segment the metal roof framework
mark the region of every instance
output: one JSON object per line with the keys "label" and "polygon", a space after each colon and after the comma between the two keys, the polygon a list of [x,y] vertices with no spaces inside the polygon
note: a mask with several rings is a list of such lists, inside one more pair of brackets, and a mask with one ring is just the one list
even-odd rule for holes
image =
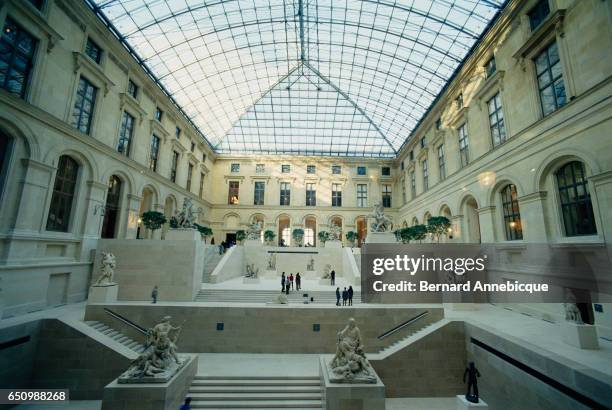
{"label": "metal roof framework", "polygon": [[292,0],[85,0],[125,45],[219,154],[282,154],[381,157],[394,157],[504,4],[504,0]]}

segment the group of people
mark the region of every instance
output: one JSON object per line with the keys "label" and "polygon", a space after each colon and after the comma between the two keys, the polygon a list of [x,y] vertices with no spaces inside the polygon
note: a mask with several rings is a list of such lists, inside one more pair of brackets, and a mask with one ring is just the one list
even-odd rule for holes
{"label": "group of people", "polygon": [[295,284],[295,290],[298,291],[301,289],[301,277],[299,272],[294,276],[291,272],[287,277],[284,272],[282,272],[281,281],[281,292],[286,292],[284,293],[289,294],[290,290],[294,290],[294,282]]}
{"label": "group of people", "polygon": [[[352,306],[352,302],[354,291],[351,285],[349,288],[344,287],[344,290],[341,292],[339,287],[337,287],[336,292],[336,300],[337,298],[336,306]],[[340,304],[340,300],[342,297],[342,305]]]}

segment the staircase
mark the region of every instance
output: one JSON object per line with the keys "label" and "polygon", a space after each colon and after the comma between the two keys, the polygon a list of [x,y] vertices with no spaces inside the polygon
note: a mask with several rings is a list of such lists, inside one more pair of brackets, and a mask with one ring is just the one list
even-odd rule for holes
{"label": "staircase", "polygon": [[219,253],[217,247],[207,247],[205,255],[203,271],[202,276],[202,282],[209,282],[211,273],[212,273],[224,255]]}
{"label": "staircase", "polygon": [[382,360],[390,356],[406,347],[417,340],[435,331],[449,323],[448,319],[442,319],[418,328],[403,338],[388,346],[376,353],[367,355],[370,360]]}
{"label": "staircase", "polygon": [[261,376],[251,377],[195,376],[187,396],[192,398],[191,408],[196,409],[317,409],[322,409],[322,401],[320,381],[319,376],[289,377],[271,377]]}
{"label": "staircase", "polygon": [[[197,302],[234,303],[275,303],[276,299],[280,295],[280,291],[268,290],[244,290],[222,289],[201,289],[194,300]],[[301,290],[299,291],[292,291],[287,295],[289,304],[303,304],[305,299],[302,294],[308,293],[308,301],[312,296],[314,299],[314,304],[336,305],[336,301],[335,290],[331,291],[313,291]],[[359,291],[355,291],[353,297],[353,305],[361,304],[361,295]]]}
{"label": "staircase", "polygon": [[101,322],[97,321],[85,321],[85,324],[89,325],[92,328],[104,335],[118,342],[132,350],[137,353],[142,353],[144,350],[144,345],[139,342],[135,341],[122,333],[108,326]]}

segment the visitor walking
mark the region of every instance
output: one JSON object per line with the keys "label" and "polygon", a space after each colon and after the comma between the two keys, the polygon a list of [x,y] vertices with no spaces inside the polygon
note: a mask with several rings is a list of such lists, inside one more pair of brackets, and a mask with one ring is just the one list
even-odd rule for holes
{"label": "visitor walking", "polygon": [[281,281],[281,292],[285,291],[285,284],[286,280],[285,276],[285,272],[282,272]]}
{"label": "visitor walking", "polygon": [[179,410],[190,410],[192,409],[190,405],[192,400],[192,398],[191,397],[187,397],[187,399],[186,397],[183,406],[182,404]]}
{"label": "visitor walking", "polygon": [[335,285],[335,274],[336,276],[335,270],[332,270],[330,274],[331,276],[331,284],[332,286]]}
{"label": "visitor walking", "polygon": [[291,288],[292,291],[294,288],[294,277],[292,273],[290,273],[289,280]]}
{"label": "visitor walking", "polygon": [[219,253],[221,256],[224,252],[225,248],[225,243],[226,245],[225,240],[224,242],[223,240],[219,246]]}
{"label": "visitor walking", "polygon": [[286,285],[285,292],[286,290],[286,295],[289,295],[290,289],[290,285],[289,280],[286,281]]}
{"label": "visitor walking", "polygon": [[342,293],[342,306],[346,306],[348,297],[348,292],[346,287],[344,287],[344,289]]}
{"label": "visitor walking", "polygon": [[299,271],[296,275],[295,282],[296,280],[296,290],[298,290],[298,292],[301,288],[301,277]]}
{"label": "visitor walking", "polygon": [[337,287],[336,292],[336,300],[337,298],[336,306],[340,306],[341,305],[340,302],[340,298],[341,296],[339,287]]}
{"label": "visitor walking", "polygon": [[152,299],[152,303],[155,304],[157,303],[158,293],[158,287],[159,286],[155,285],[152,291],[151,295]]}
{"label": "visitor walking", "polygon": [[348,293],[348,305],[351,306],[352,306],[352,302],[354,290],[353,290],[352,286],[349,286]]}

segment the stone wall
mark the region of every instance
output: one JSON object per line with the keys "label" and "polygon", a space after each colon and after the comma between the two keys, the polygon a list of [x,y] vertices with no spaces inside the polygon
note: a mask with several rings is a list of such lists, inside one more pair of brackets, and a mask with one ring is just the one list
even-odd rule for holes
{"label": "stone wall", "polygon": [[[348,318],[354,317],[361,330],[367,352],[376,352],[402,338],[414,330],[412,325],[381,341],[377,336],[410,319],[427,309],[431,313],[418,322],[419,327],[441,319],[444,312],[440,306],[388,307],[357,307],[332,309],[307,305],[292,307],[277,305],[264,307],[234,306],[181,306],[158,304],[154,306],[116,303],[107,305],[97,304],[87,306],[85,319],[101,321],[137,340],[142,340],[142,335],[135,334],[134,330],[106,314],[103,309],[107,308],[144,327],[151,327],[165,315],[173,316],[172,323],[184,325],[178,344],[180,352],[201,353],[333,353],[335,349],[336,335],[346,324]],[[320,331],[313,331],[313,324],[320,324]],[[223,323],[223,331],[217,330],[217,323]]]}
{"label": "stone wall", "polygon": [[30,322],[0,329],[0,344],[7,343],[25,337],[29,337],[28,341],[8,347],[5,347],[0,350],[0,385],[3,388],[22,388],[28,386],[33,376],[34,364],[34,360],[40,332],[40,320]]}
{"label": "stone wall", "polygon": [[109,239],[99,241],[96,254],[93,278],[98,278],[101,252],[111,252],[116,256],[117,264],[115,271],[114,279],[119,285],[119,300],[132,301],[150,300],[153,287],[157,285],[159,289],[158,301],[192,301],[200,288],[204,266],[204,247],[202,241],[158,240],[127,240]]}
{"label": "stone wall", "polygon": [[466,350],[463,322],[453,321],[420,339],[394,354],[380,361],[370,361],[385,385],[386,389],[386,397],[447,397],[462,393],[464,389],[461,377],[466,365]]}

